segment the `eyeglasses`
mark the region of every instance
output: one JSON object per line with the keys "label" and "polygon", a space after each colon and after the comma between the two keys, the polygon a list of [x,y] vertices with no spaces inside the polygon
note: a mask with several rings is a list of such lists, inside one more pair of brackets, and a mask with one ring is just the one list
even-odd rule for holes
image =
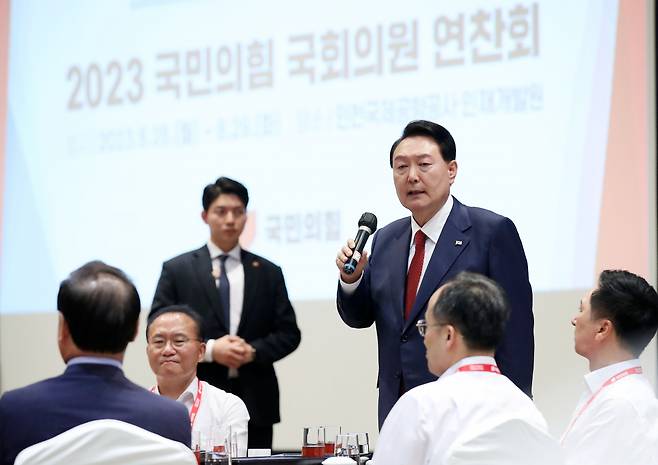
{"label": "eyeglasses", "polygon": [[177,336],[172,339],[168,339],[161,337],[154,337],[149,341],[149,345],[155,349],[160,350],[164,349],[169,342],[176,349],[182,349],[187,344],[191,341],[201,341],[198,339],[192,339],[185,336]]}
{"label": "eyeglasses", "polygon": [[432,324],[428,324],[426,320],[422,319],[417,321],[416,326],[421,337],[425,337],[427,330],[428,327],[436,327],[445,326],[439,323]]}

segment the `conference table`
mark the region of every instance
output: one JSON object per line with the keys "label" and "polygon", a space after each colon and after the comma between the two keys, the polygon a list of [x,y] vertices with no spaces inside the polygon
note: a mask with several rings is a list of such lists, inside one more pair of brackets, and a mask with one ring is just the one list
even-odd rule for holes
{"label": "conference table", "polygon": [[[328,457],[303,457],[298,453],[282,453],[264,457],[236,458],[232,459],[232,464],[237,465],[319,465]],[[362,456],[361,461],[365,460]],[[371,454],[366,456],[370,458]]]}
{"label": "conference table", "polygon": [[265,457],[258,457],[238,458],[232,459],[232,463],[236,465],[319,465],[326,457],[303,457],[298,453],[284,453]]}

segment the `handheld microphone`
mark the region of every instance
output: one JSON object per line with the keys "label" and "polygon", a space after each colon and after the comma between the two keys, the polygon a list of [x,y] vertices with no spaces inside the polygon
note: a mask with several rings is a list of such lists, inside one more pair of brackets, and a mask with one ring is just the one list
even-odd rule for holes
{"label": "handheld microphone", "polygon": [[355,245],[352,257],[343,265],[343,271],[348,275],[354,272],[362,254],[363,250],[370,235],[371,235],[377,230],[377,218],[373,213],[365,212],[362,215],[358,223],[359,228],[355,240]]}

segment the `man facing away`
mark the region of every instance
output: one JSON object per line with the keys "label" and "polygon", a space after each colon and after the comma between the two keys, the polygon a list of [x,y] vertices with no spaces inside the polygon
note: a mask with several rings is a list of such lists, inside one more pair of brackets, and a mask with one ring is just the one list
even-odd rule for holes
{"label": "man facing away", "polygon": [[60,285],[57,301],[59,316],[57,338],[60,354],[67,367],[62,375],[5,393],[0,399],[0,464],[10,465],[21,450],[56,436],[76,426],[98,419],[113,419],[127,422],[172,440],[180,442],[189,447],[191,434],[189,417],[184,407],[177,402],[156,396],[128,380],[121,369],[127,345],[137,336],[140,301],[136,288],[122,271],[95,260],[74,271]]}
{"label": "man facing away", "polygon": [[562,440],[568,464],[579,465],[658,465],[658,404],[652,385],[643,374],[638,358],[658,330],[658,295],[655,289],[642,278],[627,271],[607,270],[600,274],[597,287],[586,294],[581,300],[579,313],[573,318],[575,351],[589,361],[590,372],[585,377],[585,390],[563,435]]}
{"label": "man facing away", "polygon": [[444,127],[429,121],[412,121],[405,128],[400,138],[392,144],[389,159],[396,191],[400,203],[411,212],[411,216],[397,220],[378,231],[373,238],[371,260],[363,253],[354,273],[348,276],[342,267],[352,254],[352,240],[337,253],[336,264],[340,271],[337,299],[339,315],[351,327],[362,328],[377,324],[379,371],[378,375],[379,401],[378,413],[380,426],[393,405],[406,390],[435,379],[426,367],[422,341],[414,327],[433,292],[461,271],[478,272],[494,280],[504,288],[510,303],[511,313],[507,327],[496,353],[496,359],[502,372],[527,394],[531,394],[534,354],[532,295],[526,258],[520,238],[512,221],[488,210],[465,206],[451,195],[450,190],[457,176],[456,148],[454,138]]}
{"label": "man facing away", "polygon": [[[400,465],[443,464],[449,449],[460,436],[483,425],[510,420],[518,421],[545,434],[547,429],[544,418],[529,398],[501,373],[494,358],[494,353],[503,336],[510,311],[502,289],[493,281],[479,274],[463,272],[445,284],[431,296],[425,315],[416,325],[426,347],[426,362],[431,373],[439,377],[436,381],[419,386],[405,393],[391,410],[381,430],[373,460],[376,465]],[[541,463],[538,457],[527,457],[526,463]]]}
{"label": "man facing away", "polygon": [[279,402],[279,389],[273,363],[293,352],[300,343],[301,336],[287,292],[281,268],[273,263],[241,248],[239,239],[247,220],[248,190],[240,182],[221,176],[216,182],[205,187],[202,197],[202,219],[209,226],[210,236],[208,242],[198,249],[183,254],[164,263],[153,301],[151,312],[173,304],[187,304],[201,315],[206,346],[204,362],[198,365],[198,377],[225,391],[233,393],[242,399],[246,405],[250,415],[248,436],[248,448],[271,448],[273,424],[280,421]]}
{"label": "man facing away", "polygon": [[245,405],[238,397],[199,380],[196,375],[198,363],[204,358],[205,350],[201,328],[202,322],[201,317],[188,306],[177,305],[163,308],[149,316],[146,329],[147,351],[150,366],[157,379],[157,385],[152,388],[152,392],[180,402],[188,409],[192,430],[192,448],[206,449],[208,441],[227,436],[230,428],[231,437],[235,436],[237,440],[238,456],[243,457],[247,455],[247,427],[249,416]]}

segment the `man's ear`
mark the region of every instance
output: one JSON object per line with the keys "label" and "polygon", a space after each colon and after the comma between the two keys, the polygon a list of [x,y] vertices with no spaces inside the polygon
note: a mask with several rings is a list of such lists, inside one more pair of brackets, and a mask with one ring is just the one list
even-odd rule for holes
{"label": "man's ear", "polygon": [[70,339],[70,331],[68,325],[61,312],[58,312],[58,323],[57,340],[60,344],[64,341]]}
{"label": "man's ear", "polygon": [[206,344],[207,343],[203,342],[201,344],[200,342],[198,361],[199,363],[203,361],[205,356],[206,348]]}
{"label": "man's ear", "polygon": [[455,180],[457,175],[458,169],[457,161],[456,160],[452,160],[447,164],[448,166],[448,176],[450,185],[452,185],[453,184]]}
{"label": "man's ear", "polygon": [[595,336],[596,340],[600,342],[612,336],[615,332],[614,326],[612,322],[608,319],[601,319],[599,325],[599,327]]}
{"label": "man's ear", "polygon": [[445,341],[451,346],[455,343],[456,339],[456,329],[451,325],[446,325],[445,328],[446,332],[445,333]]}

